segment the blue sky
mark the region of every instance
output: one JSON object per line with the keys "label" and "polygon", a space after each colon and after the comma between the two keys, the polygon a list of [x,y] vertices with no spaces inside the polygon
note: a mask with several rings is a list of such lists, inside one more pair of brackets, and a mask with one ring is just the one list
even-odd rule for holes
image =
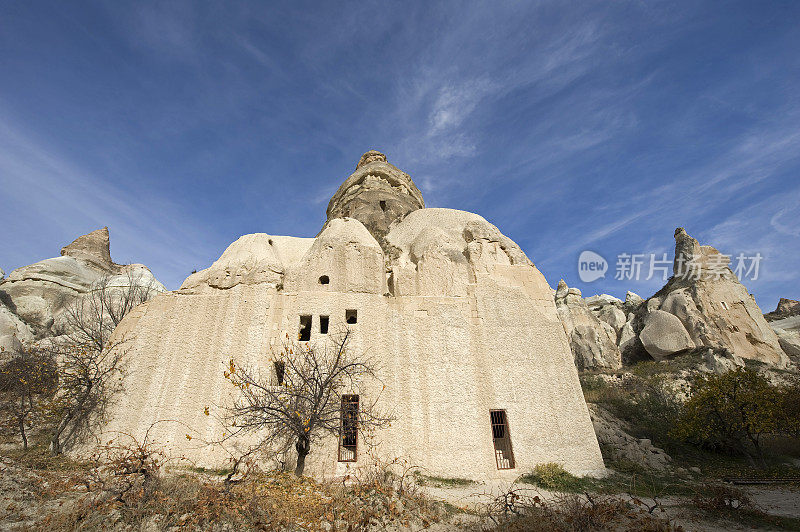
{"label": "blue sky", "polygon": [[[78,235],[108,224],[116,262],[145,262],[169,288],[176,288],[192,270],[207,267],[240,235],[254,232],[313,237],[324,222],[328,199],[367,149],[376,148],[413,177],[429,206],[464,209],[481,214],[518,242],[554,286],[562,278],[588,295],[601,292],[622,296],[630,289],[648,297],[663,284],[660,279],[615,281],[615,257],[621,253],[673,253],[673,229],[684,225],[690,234],[730,255],[762,253],[759,280],[746,282],[762,307],[771,311],[780,296],[800,299],[800,11],[799,2],[617,2],[288,2],[281,6],[262,2],[0,2],[0,266],[6,271],[52,256]],[[578,280],[577,258],[583,249],[598,252],[612,263],[606,278],[587,284]]]}

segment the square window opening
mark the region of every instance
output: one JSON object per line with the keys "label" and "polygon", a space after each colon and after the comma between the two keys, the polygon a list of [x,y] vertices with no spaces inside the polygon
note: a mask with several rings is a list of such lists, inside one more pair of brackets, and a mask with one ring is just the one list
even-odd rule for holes
{"label": "square window opening", "polygon": [[300,318],[299,332],[298,337],[299,341],[309,341],[311,336],[312,319],[312,315],[301,315]]}
{"label": "square window opening", "polygon": [[320,326],[319,330],[321,334],[326,334],[328,333],[329,323],[329,316],[320,316]]}
{"label": "square window opening", "polygon": [[345,313],[345,319],[347,324],[356,324],[357,322],[357,310],[353,309],[347,309]]}
{"label": "square window opening", "polygon": [[494,448],[497,467],[499,470],[514,469],[515,465],[506,412],[505,410],[490,410],[490,418]]}
{"label": "square window opening", "polygon": [[342,395],[341,400],[341,417],[338,458],[338,462],[355,462],[357,458],[359,399],[359,395]]}

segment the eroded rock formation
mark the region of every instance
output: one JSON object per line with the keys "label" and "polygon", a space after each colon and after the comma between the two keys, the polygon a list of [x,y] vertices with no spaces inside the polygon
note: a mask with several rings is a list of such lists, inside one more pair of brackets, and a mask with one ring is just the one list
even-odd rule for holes
{"label": "eroded rock formation", "polygon": [[775,311],[768,313],[764,315],[766,319],[778,338],[780,344],[784,351],[796,364],[800,364],[800,301],[785,298],[781,298]]}
{"label": "eroded rock formation", "polygon": [[[330,345],[330,336],[348,327],[351,351],[377,363],[377,382],[354,383],[357,394],[396,416],[396,422],[373,435],[374,452],[403,457],[437,475],[464,478],[515,478],[538,463],[557,461],[570,471],[602,473],[603,465],[567,339],[546,280],[519,247],[480,215],[458,210],[424,208],[423,198],[409,176],[387,163],[382,153],[367,152],[330,201],[327,221],[316,238],[279,237],[261,233],[240,237],[207,269],[191,275],[178,291],[159,295],[122,320],[114,334],[128,337],[132,362],[124,395],[112,409],[108,433],[144,434],[157,419],[178,420],[153,427],[149,437],[168,443],[167,451],[205,465],[225,466],[229,457],[221,448],[201,445],[185,438],[188,429],[209,439],[225,431],[218,418],[204,414],[203,405],[225,405],[237,391],[223,376],[230,359],[268,371],[286,339],[296,338],[322,349]],[[312,474],[342,476],[370,459],[360,450],[352,463],[337,460],[338,438],[326,438],[305,463]],[[503,410],[520,429],[512,433],[514,469],[505,469],[513,458],[492,439],[490,410]]]}
{"label": "eroded rock formation", "polygon": [[410,213],[425,206],[422,194],[413,182],[410,176],[389,163],[382,153],[372,150],[363,154],[354,172],[345,180],[330,200],[327,210],[327,220],[325,227],[334,219],[347,217],[359,220],[386,250],[385,238],[390,229],[405,218]]}
{"label": "eroded rock formation", "polygon": [[81,295],[87,293],[97,281],[105,276],[110,276],[112,285],[120,286],[132,281],[150,285],[157,291],[165,291],[163,285],[156,280],[148,268],[142,264],[120,265],[111,260],[108,228],[104,227],[79,237],[61,250],[61,256],[47,259],[12,271],[0,284],[0,344],[7,348],[18,347],[20,342],[28,342],[68,332],[60,318],[65,308]]}
{"label": "eroded rock formation", "polygon": [[[662,359],[701,347],[710,349],[715,362],[710,365],[720,369],[741,358],[756,360],[783,368],[789,363],[788,355],[800,354],[800,334],[792,320],[768,324],[753,298],[729,267],[729,258],[710,246],[701,245],[682,228],[675,230],[675,257],[672,277],[662,289],[646,301],[629,291],[624,302],[609,295],[593,296],[582,300],[579,291],[560,284],[556,294],[556,303],[566,331],[570,338],[577,365],[583,369],[610,367],[608,353],[614,353],[607,339],[613,339],[623,364],[647,358]],[[793,311],[793,302],[785,299],[776,312],[783,316]],[[729,353],[723,364],[718,362],[716,353]],[[587,317],[587,308],[596,320]]]}
{"label": "eroded rock formation", "polygon": [[784,319],[793,316],[800,315],[800,301],[785,298],[781,298],[777,306],[776,310],[764,315],[765,319],[769,322]]}
{"label": "eroded rock formation", "polygon": [[[555,294],[555,301],[557,310],[570,343],[577,367],[581,370],[606,368],[611,369],[616,369],[622,366],[622,360],[621,353],[617,345],[618,335],[622,328],[616,329],[609,323],[601,319],[593,313],[577,288],[570,288],[561,279]],[[617,322],[618,316],[610,309],[602,313],[604,316],[611,317],[611,321]]]}
{"label": "eroded rock formation", "polygon": [[675,233],[676,246],[675,251],[674,274],[667,284],[648,301],[650,307],[657,305],[659,309],[677,317],[685,328],[694,344],[711,348],[723,348],[740,357],[759,361],[783,367],[789,362],[775,334],[766,321],[754,298],[741,283],[729,266],[730,259],[711,246],[701,245],[682,228],[678,228]]}

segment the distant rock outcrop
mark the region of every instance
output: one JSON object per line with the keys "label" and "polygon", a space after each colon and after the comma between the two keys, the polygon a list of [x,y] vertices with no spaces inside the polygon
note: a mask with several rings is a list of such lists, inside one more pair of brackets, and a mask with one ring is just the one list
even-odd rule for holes
{"label": "distant rock outcrop", "polygon": [[780,344],[784,351],[796,364],[800,364],[800,315],[793,315],[780,320],[770,322],[770,325],[778,338]]}
{"label": "distant rock outcrop", "polygon": [[[580,290],[568,287],[565,282],[561,279],[555,294],[555,300],[557,311],[566,332],[578,369],[583,370],[604,368],[609,369],[619,369],[622,365],[621,353],[617,346],[618,332],[611,324],[598,318],[590,309],[587,300],[582,299]],[[604,315],[611,316],[612,321],[617,322],[617,316],[610,310]]]}
{"label": "distant rock outcrop", "polygon": [[675,251],[674,274],[667,284],[648,301],[648,308],[656,307],[677,317],[685,328],[695,345],[713,348],[723,348],[740,357],[783,367],[788,363],[788,358],[781,348],[777,337],[764,318],[753,297],[741,283],[729,267],[730,258],[712,247],[701,245],[682,228],[678,228],[675,233],[676,246]]}
{"label": "distant rock outcrop", "polygon": [[[788,354],[794,357],[800,355],[800,318],[767,323],[753,297],[729,268],[729,258],[710,246],[702,246],[681,227],[675,231],[676,248],[673,269],[674,274],[663,288],[646,301],[629,291],[624,302],[606,294],[581,299],[579,289],[568,289],[562,280],[555,295],[557,308],[572,346],[577,365],[581,369],[613,367],[612,359],[627,364],[645,358],[660,360],[700,347],[708,348],[715,352],[728,352],[733,359],[752,359],[783,368],[789,363]],[[774,315],[787,316],[797,311],[797,302],[783,299]]]}
{"label": "distant rock outcrop", "polygon": [[800,315],[800,301],[785,298],[781,298],[775,311],[764,314],[765,319],[769,322],[786,318]]}
{"label": "distant rock outcrop", "polygon": [[59,319],[65,308],[79,296],[90,291],[95,282],[109,275],[112,286],[119,286],[132,282],[150,285],[157,291],[165,291],[164,286],[155,279],[149,269],[142,264],[120,265],[111,261],[108,229],[104,227],[76,239],[61,250],[61,256],[47,259],[15,270],[0,282],[0,344],[8,349],[18,346],[20,342],[39,340],[69,331],[60,330],[61,324]]}

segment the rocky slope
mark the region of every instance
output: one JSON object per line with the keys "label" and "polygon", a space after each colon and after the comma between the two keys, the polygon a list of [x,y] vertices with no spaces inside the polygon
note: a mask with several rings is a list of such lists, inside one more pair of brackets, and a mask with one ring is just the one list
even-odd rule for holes
{"label": "rocky slope", "polygon": [[154,278],[149,269],[141,264],[119,265],[111,260],[108,228],[104,227],[76,239],[61,250],[61,256],[47,259],[12,271],[8,276],[0,281],[0,345],[7,350],[18,348],[21,343],[30,342],[68,332],[64,327],[62,316],[65,309],[78,297],[89,292],[98,280],[109,275],[112,286],[124,286],[132,282],[152,287],[154,291],[165,291],[164,286]]}
{"label": "rocky slope", "polygon": [[[675,231],[675,257],[673,275],[664,287],[646,301],[629,292],[625,302],[607,295],[581,299],[581,292],[561,282],[555,294],[559,315],[570,340],[576,363],[580,369],[616,368],[641,360],[659,360],[698,348],[709,348],[712,353],[724,353],[728,359],[754,359],[783,369],[791,362],[787,354],[800,355],[800,323],[791,320],[768,324],[752,296],[729,268],[729,258],[710,246],[701,245],[682,228]],[[788,301],[775,312],[783,317],[794,306]]]}

